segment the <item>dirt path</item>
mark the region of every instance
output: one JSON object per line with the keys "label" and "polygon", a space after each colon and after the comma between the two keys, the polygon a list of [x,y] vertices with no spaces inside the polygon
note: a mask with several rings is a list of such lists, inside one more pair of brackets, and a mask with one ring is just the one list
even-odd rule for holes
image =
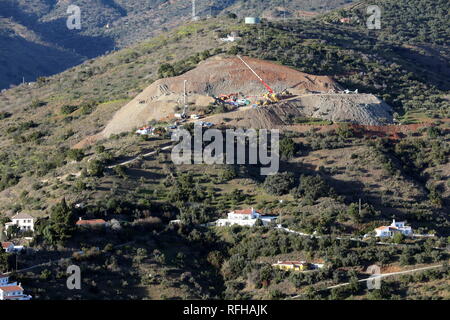
{"label": "dirt path", "polygon": [[[129,160],[112,165],[107,167],[109,169],[111,169],[118,166],[122,166],[133,162],[137,160],[141,157],[145,157],[153,155],[157,153],[158,151],[155,150],[144,154],[141,154]],[[168,150],[172,148],[173,146],[169,145],[171,146],[166,146],[161,148],[160,151]]]}
{"label": "dirt path", "polygon": [[[309,234],[300,232],[283,227],[281,225],[277,225],[276,229],[279,229],[289,233],[293,233],[298,235],[313,238],[311,237],[320,238],[324,237],[320,235]],[[358,242],[367,243],[367,242],[361,239],[356,238],[348,236],[346,237],[335,237],[335,239],[341,240],[345,240],[345,239]],[[404,244],[388,243],[379,241],[375,243],[379,245],[401,246],[407,246],[411,244]],[[433,247],[433,249],[440,250],[446,250],[445,248]]]}
{"label": "dirt path", "polygon": [[[399,275],[412,273],[422,271],[424,271],[437,268],[442,267],[442,264],[438,265],[436,265],[418,268],[396,272],[389,273],[377,275],[372,275],[371,277],[363,279],[358,280],[358,282],[362,282],[373,281],[377,279],[381,279],[387,277]],[[327,287],[326,290],[331,290],[331,289],[349,285],[350,283],[346,282],[348,283],[344,283]],[[287,298],[288,299],[297,299],[303,296],[303,294],[302,294]]]}

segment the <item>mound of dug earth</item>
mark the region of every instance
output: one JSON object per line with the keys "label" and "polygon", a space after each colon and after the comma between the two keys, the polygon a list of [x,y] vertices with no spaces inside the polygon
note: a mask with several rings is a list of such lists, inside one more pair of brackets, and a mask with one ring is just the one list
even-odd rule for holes
{"label": "mound of dug earth", "polygon": [[381,125],[393,123],[393,109],[383,101],[371,94],[313,94],[309,95],[303,95],[296,98],[296,103],[302,110],[306,117],[317,118],[339,122],[349,122],[362,125]]}
{"label": "mound of dug earth", "polygon": [[[236,57],[228,57],[216,56],[200,63],[195,69],[176,77],[160,79],[153,83],[134,99],[118,111],[110,122],[101,133],[100,136],[105,137],[127,131],[146,124],[149,120],[165,120],[171,119],[176,111],[183,103],[183,92],[184,80],[187,80],[188,102],[200,106],[206,106],[213,101],[211,95],[217,96],[221,94],[242,93],[247,96],[258,96],[264,93],[266,89],[250,70]],[[247,57],[242,58],[276,91],[281,91],[285,89],[289,89],[296,93],[317,92],[327,92],[331,90],[340,90],[339,86],[329,77],[309,75],[281,65]]]}
{"label": "mound of dug earth", "polygon": [[217,124],[221,124],[238,127],[260,129],[271,129],[278,128],[287,124],[287,120],[290,118],[300,117],[304,116],[300,109],[293,103],[286,102],[266,107],[251,108],[253,107],[241,108],[237,111],[209,116],[203,120]]}
{"label": "mound of dug earth", "polygon": [[258,129],[265,128],[269,129],[278,128],[288,125],[297,117],[301,117],[330,120],[334,122],[347,122],[362,125],[384,125],[393,123],[393,111],[391,107],[384,102],[373,95],[369,94],[304,94],[279,103],[263,107],[253,108],[249,107],[240,109],[236,111],[223,114],[213,115],[204,119],[215,124],[225,124],[238,127],[246,127]]}

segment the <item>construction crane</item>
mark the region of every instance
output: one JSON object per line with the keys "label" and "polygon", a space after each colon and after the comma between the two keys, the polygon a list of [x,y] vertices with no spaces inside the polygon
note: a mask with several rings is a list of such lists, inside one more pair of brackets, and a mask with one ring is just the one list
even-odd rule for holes
{"label": "construction crane", "polygon": [[284,90],[280,93],[275,93],[273,89],[251,68],[242,58],[241,56],[237,55],[237,56],[244,64],[261,82],[266,88],[269,91],[262,96],[265,98],[265,101],[262,100],[258,101],[259,106],[260,105],[267,105],[273,103],[279,102],[280,100],[289,96],[290,96],[290,93],[286,90]]}
{"label": "construction crane", "polygon": [[265,82],[264,81],[248,64],[243,60],[241,56],[237,55],[237,56],[251,72],[261,81],[264,86],[268,89],[269,93],[274,93],[273,89]]}

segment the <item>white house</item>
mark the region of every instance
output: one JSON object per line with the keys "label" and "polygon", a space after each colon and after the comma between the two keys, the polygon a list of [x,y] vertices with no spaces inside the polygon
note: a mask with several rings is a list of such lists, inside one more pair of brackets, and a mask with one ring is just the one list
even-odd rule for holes
{"label": "white house", "polygon": [[236,224],[243,226],[253,226],[259,218],[264,225],[266,225],[273,221],[278,217],[274,216],[269,216],[263,215],[252,208],[249,209],[237,210],[228,213],[228,217],[225,219],[221,219],[217,220],[214,224],[218,226],[228,226]]}
{"label": "white house", "polygon": [[0,286],[0,300],[30,300],[31,296],[23,294],[24,289],[22,288],[20,284],[9,284],[4,286]]}
{"label": "white house", "polygon": [[11,253],[9,252],[14,252],[14,244],[11,242],[1,242],[2,249],[6,251],[4,252]]}
{"label": "white house", "polygon": [[234,33],[228,34],[226,38],[220,38],[220,41],[225,42],[235,42],[237,40],[241,39],[237,34],[233,32]]}
{"label": "white house", "polygon": [[13,221],[5,224],[5,231],[7,231],[9,227],[13,225],[17,225],[21,231],[34,231],[34,218],[30,215],[26,213],[18,213],[10,219]]}
{"label": "white house", "polygon": [[405,222],[396,222],[395,219],[394,219],[390,226],[382,226],[375,229],[376,235],[378,237],[390,237],[394,235],[396,233],[401,233],[406,236],[411,236],[413,232],[411,227],[405,225]]}
{"label": "white house", "polygon": [[183,222],[179,219],[174,219],[176,220],[171,220],[169,221],[169,225],[181,225],[182,223]]}

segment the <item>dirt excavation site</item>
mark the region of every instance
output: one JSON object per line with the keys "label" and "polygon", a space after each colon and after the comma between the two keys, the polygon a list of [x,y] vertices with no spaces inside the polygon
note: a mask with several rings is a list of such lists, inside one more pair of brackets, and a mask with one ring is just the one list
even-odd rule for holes
{"label": "dirt excavation site", "polygon": [[[275,128],[284,127],[289,124],[296,118],[310,118],[328,120],[335,122],[347,122],[363,125],[381,125],[393,123],[393,111],[391,107],[373,95],[350,92],[341,87],[330,77],[310,75],[275,63],[242,56],[247,65],[237,57],[216,56],[202,62],[195,68],[179,76],[157,80],[132,100],[116,112],[111,120],[97,138],[106,138],[113,134],[131,131],[146,125],[152,120],[173,123],[177,120],[176,113],[184,112],[185,121],[193,121],[189,118],[195,113],[195,118],[210,122],[216,125],[223,124],[230,126],[253,128]],[[215,96],[234,94],[247,101],[245,105],[235,107],[222,113],[208,111],[215,102]],[[266,84],[275,92],[289,91],[289,96],[268,105],[257,105],[256,101],[268,91]],[[184,85],[186,85],[186,108],[184,108]]]}

